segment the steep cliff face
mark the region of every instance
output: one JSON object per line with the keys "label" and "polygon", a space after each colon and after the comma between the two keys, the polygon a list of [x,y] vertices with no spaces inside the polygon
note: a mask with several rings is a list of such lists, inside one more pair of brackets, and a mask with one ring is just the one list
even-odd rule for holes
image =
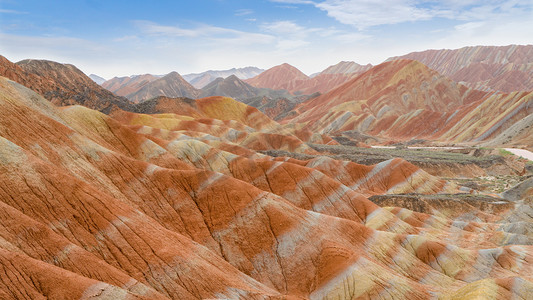
{"label": "steep cliff face", "polygon": [[111,116],[80,106],[58,108],[35,93],[14,82],[0,78],[0,271],[0,295],[5,298],[25,297],[42,298],[194,299],[211,298],[277,299],[378,297],[384,294],[399,298],[426,299],[437,296],[458,296],[479,293],[486,297],[513,297],[530,298],[533,285],[528,277],[533,271],[533,237],[529,227],[531,205],[491,198],[479,205],[458,206],[455,198],[442,199],[435,204],[423,198],[415,207],[397,199],[382,207],[369,200],[368,196],[416,192],[427,194],[456,192],[456,186],[432,176],[402,159],[392,159],[369,167],[321,156],[306,161],[257,153],[254,149],[283,149],[294,152],[311,153],[294,133],[300,129],[281,126],[256,110],[229,98],[215,97],[195,100],[159,98],[143,104],[146,114],[113,110]]}
{"label": "steep cliff face", "polygon": [[415,52],[402,56],[390,58],[387,60],[406,59],[411,59],[419,61],[458,82],[461,82],[472,88],[493,91],[511,92],[518,91],[533,91],[533,45],[511,45],[509,46],[482,46],[468,47],[452,50],[447,49],[439,50],[430,50],[419,52]]}

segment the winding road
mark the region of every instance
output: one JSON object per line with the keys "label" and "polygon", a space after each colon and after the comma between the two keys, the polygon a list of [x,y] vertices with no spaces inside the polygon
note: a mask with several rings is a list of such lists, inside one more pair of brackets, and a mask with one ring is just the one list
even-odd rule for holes
{"label": "winding road", "polygon": [[533,152],[526,150],[522,149],[510,148],[503,148],[506,150],[514,154],[514,155],[522,157],[527,159],[531,161],[533,161]]}

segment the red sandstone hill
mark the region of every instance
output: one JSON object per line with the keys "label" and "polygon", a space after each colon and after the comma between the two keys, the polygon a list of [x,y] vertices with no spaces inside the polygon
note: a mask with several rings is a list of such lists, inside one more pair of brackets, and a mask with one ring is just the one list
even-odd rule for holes
{"label": "red sandstone hill", "polygon": [[275,147],[292,136],[282,127],[242,103],[223,97],[181,101],[163,98],[151,108],[167,113],[147,115],[114,110],[111,116],[80,106],[59,108],[17,83],[0,78],[0,272],[0,297],[5,298],[201,299],[205,298],[282,299],[308,299],[374,297],[385,294],[397,298],[426,299],[437,296],[459,299],[471,295],[530,298],[533,284],[528,276],[533,272],[533,240],[527,226],[530,216],[518,212],[533,209],[525,203],[519,204],[496,199],[479,206],[453,204],[457,200],[444,201],[442,210],[438,203],[422,202],[412,210],[392,206],[380,207],[366,197],[373,195],[416,192],[426,194],[457,191],[455,186],[434,177],[404,160],[392,159],[369,167],[320,155],[306,161],[283,157],[275,158],[256,152],[258,136],[270,135],[269,145],[262,141],[262,146]]}
{"label": "red sandstone hill", "polygon": [[247,83],[253,86],[260,88],[268,88],[272,89],[279,90],[283,89],[288,91],[292,91],[295,84],[298,80],[305,80],[309,78],[309,77],[293,66],[286,63],[273,67],[252,78],[244,80]]}
{"label": "red sandstone hill", "polygon": [[42,95],[56,105],[68,105],[79,104],[102,111],[107,112],[115,105],[124,109],[130,109],[131,105],[128,100],[122,97],[118,97],[101,87],[73,65],[65,64],[42,60],[24,60],[15,64],[11,62],[4,57],[0,55],[0,75],[20,83],[34,90]]}
{"label": "red sandstone hill", "polygon": [[245,80],[250,85],[261,88],[280,89],[284,89],[295,95],[310,95],[316,93],[325,93],[349,80],[350,79],[369,69],[372,65],[362,66],[352,62],[340,62],[339,64],[331,66],[312,78],[308,77],[296,68],[288,64],[283,64],[270,69],[253,78]]}
{"label": "red sandstone hill", "polygon": [[510,144],[533,147],[533,140],[526,137],[531,131],[530,127],[532,120],[528,117],[533,111],[533,100],[531,92],[516,92],[508,94],[477,91],[457,83],[416,61],[406,60],[395,60],[377,66],[328,93],[300,104],[289,114],[284,123],[302,123],[313,131],[325,134],[338,134],[344,131],[355,130],[369,134],[395,139],[408,139],[419,138],[449,142],[484,141],[499,145]]}
{"label": "red sandstone hill", "polygon": [[[296,109],[291,122],[309,122],[315,128],[331,132],[343,129],[349,124],[351,128],[346,130],[358,129],[366,132],[375,120],[397,118],[402,115],[421,109],[437,112],[454,110],[460,106],[478,100],[478,93],[470,93],[468,88],[459,85],[418,62],[409,60],[399,60],[379,65],[360,75],[326,94],[300,104]],[[333,116],[340,113],[346,116],[342,119]]]}
{"label": "red sandstone hill", "polygon": [[389,58],[388,60],[403,59],[412,59],[417,60],[458,82],[461,82],[470,87],[478,89],[487,90],[508,92],[519,91],[533,91],[533,45],[510,45],[508,46],[482,46],[468,47],[452,50],[447,49],[439,50],[430,50],[419,52],[415,52],[402,56]]}

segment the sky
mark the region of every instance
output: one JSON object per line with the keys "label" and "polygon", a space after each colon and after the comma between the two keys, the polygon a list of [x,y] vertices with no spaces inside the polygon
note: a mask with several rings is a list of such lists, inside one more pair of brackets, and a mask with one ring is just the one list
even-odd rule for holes
{"label": "sky", "polygon": [[389,57],[430,49],[454,49],[467,46],[486,45],[533,44],[533,0],[520,1],[506,0],[446,0],[442,1],[400,0],[180,0],[173,1],[100,0],[0,0],[0,54],[14,62],[24,59],[46,59],[75,65],[87,74],[94,73],[107,79],[136,74],[166,74],[172,71],[184,74],[251,66],[267,69],[283,63],[289,63],[309,75],[341,61],[354,61],[360,64],[379,64]]}

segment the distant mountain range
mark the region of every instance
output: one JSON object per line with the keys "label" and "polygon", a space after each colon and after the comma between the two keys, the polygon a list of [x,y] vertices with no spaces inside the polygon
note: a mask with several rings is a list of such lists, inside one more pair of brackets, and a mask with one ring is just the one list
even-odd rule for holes
{"label": "distant mountain range", "polygon": [[183,75],[183,78],[190,83],[196,88],[200,89],[212,81],[219,77],[224,78],[234,75],[240,79],[247,79],[258,75],[265,70],[259,68],[249,66],[251,67],[238,68],[234,68],[227,70],[211,70],[200,73],[195,73]]}
{"label": "distant mountain range", "polygon": [[94,74],[90,74],[89,77],[91,79],[98,84],[101,85],[107,80],[99,76]]}
{"label": "distant mountain range", "polygon": [[[476,139],[481,141],[494,138],[503,141],[520,140],[527,144],[531,118],[523,119],[531,113],[530,94],[516,93],[528,89],[533,67],[533,46],[511,46],[501,47],[470,47],[454,50],[431,50],[404,55],[426,62],[431,68],[422,63],[395,57],[378,66],[364,65],[344,61],[327,68],[312,78],[289,64],[283,64],[269,69],[254,77],[243,80],[234,75],[212,79],[213,73],[196,74],[192,80],[210,82],[201,89],[197,89],[175,71],[161,77],[149,74],[109,79],[102,86],[119,95],[125,95],[132,103],[138,103],[161,96],[170,97],[200,98],[214,96],[230,97],[257,108],[271,118],[283,122],[296,123],[323,134],[339,134],[355,130],[366,134],[392,138],[422,138],[466,141]],[[73,66],[46,61],[27,60],[14,64],[3,58],[4,75],[35,89],[57,105],[80,104],[107,112],[115,105],[127,110],[130,102],[105,90]],[[482,121],[478,115],[458,120],[474,113],[472,104],[491,103],[490,121]],[[485,124],[486,128],[473,130],[449,125],[470,122]],[[494,92],[516,88],[517,92],[496,93]],[[497,120],[507,124],[519,124],[514,127],[502,126]]]}
{"label": "distant mountain range", "polygon": [[325,93],[354,77],[371,68],[371,65],[362,66],[354,62],[340,62],[311,77],[309,77],[293,66],[286,63],[269,69],[257,76],[244,81],[254,86],[261,88],[284,89],[295,95],[309,95],[315,93]]}
{"label": "distant mountain range", "polygon": [[244,79],[249,78],[261,73],[264,70],[254,67],[248,67],[244,68],[234,68],[229,70],[209,71],[181,76],[176,72],[172,72],[164,76],[148,74],[122,77],[115,77],[100,84],[104,87],[117,95],[126,97],[135,102],[152,98],[158,96],[181,97],[196,97],[200,92],[199,90],[213,81],[218,78],[226,78],[233,75],[238,78]]}

